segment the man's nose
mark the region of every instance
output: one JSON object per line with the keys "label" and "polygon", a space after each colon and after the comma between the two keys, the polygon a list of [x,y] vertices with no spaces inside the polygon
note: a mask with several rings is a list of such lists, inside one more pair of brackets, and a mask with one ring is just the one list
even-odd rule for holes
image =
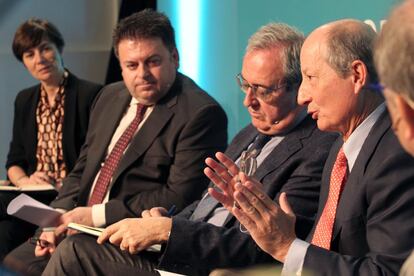
{"label": "man's nose", "polygon": [[144,78],[148,76],[149,74],[149,69],[147,65],[143,64],[138,67],[138,75],[140,78]]}
{"label": "man's nose", "polygon": [[297,100],[298,104],[303,106],[307,105],[311,102],[311,98],[309,94],[308,92],[307,94],[306,88],[302,85],[299,87]]}
{"label": "man's nose", "polygon": [[254,105],[257,103],[257,99],[254,92],[252,87],[249,87],[245,92],[245,96],[243,102],[244,106],[247,107]]}

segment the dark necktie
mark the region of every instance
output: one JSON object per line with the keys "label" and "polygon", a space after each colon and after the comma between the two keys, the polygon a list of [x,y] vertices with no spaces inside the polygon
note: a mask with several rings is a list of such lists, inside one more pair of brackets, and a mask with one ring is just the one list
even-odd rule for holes
{"label": "dark necktie", "polygon": [[[252,161],[256,162],[256,158],[259,154],[264,146],[272,137],[263,134],[259,134],[248,149],[244,151],[240,157],[240,163],[243,156],[250,156],[250,159],[242,161],[246,163],[244,166],[251,168]],[[203,198],[198,204],[196,208],[190,218],[192,220],[204,219],[217,207],[219,203],[212,197],[207,193]],[[223,218],[218,218],[217,221],[223,221],[226,219],[227,215]],[[223,224],[218,222],[214,225]]]}
{"label": "dark necktie", "polygon": [[137,104],[137,108],[135,117],[127,128],[123,133],[116,143],[108,157],[107,157],[101,170],[93,191],[91,196],[88,202],[88,206],[91,206],[95,204],[101,204],[107,192],[108,187],[114,172],[118,165],[122,157],[127,146],[128,146],[142,119],[147,107],[141,104]]}
{"label": "dark necktie", "polygon": [[239,163],[240,170],[249,176],[253,175],[256,171],[257,167],[257,162],[256,158],[260,153],[265,144],[270,140],[271,136],[259,133],[258,135],[250,147],[246,150],[242,152]]}
{"label": "dark necktie", "polygon": [[345,183],[347,179],[347,172],[348,168],[347,164],[347,160],[342,147],[338,153],[338,154],[332,170],[330,181],[329,191],[327,200],[320,218],[317,224],[312,240],[312,244],[329,250],[331,244],[333,228],[338,204],[341,193],[344,187]]}

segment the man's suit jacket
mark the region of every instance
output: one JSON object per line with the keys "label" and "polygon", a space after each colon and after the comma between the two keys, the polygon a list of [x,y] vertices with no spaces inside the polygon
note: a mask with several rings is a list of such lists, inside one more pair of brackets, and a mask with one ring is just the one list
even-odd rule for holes
{"label": "man's suit jacket", "polygon": [[[376,122],[361,149],[346,183],[338,204],[333,233],[331,252],[312,245],[308,249],[304,263],[304,268],[316,272],[316,275],[396,275],[405,259],[414,246],[414,159],[403,150],[392,130],[388,112],[385,111]],[[321,194],[317,219],[318,220],[327,199],[330,175],[338,152],[343,143],[341,137],[333,147],[325,166],[322,181]],[[309,236],[309,241],[313,235],[314,229]]]}
{"label": "man's suit jacket", "polygon": [[[65,98],[64,109],[65,113],[62,133],[63,155],[65,163],[69,171],[73,168],[81,147],[85,140],[89,119],[90,110],[94,99],[102,87],[102,86],[85,80],[79,79],[74,75],[69,72],[67,83],[65,87]],[[29,175],[36,171],[37,159],[36,161],[37,138],[37,134],[36,111],[40,96],[40,84],[21,91],[16,97],[14,111],[13,133],[6,164],[6,168],[16,165],[20,166]]]}
{"label": "man's suit jacket", "polygon": [[[270,256],[261,251],[250,236],[241,232],[239,222],[231,214],[224,227],[218,227],[206,222],[208,215],[213,212],[212,208],[208,210],[197,209],[197,214],[193,214],[199,202],[195,202],[173,218],[172,228],[169,240],[160,263],[161,269],[192,275],[200,275],[219,267],[240,267],[273,260]],[[268,195],[277,201],[281,192],[286,192],[293,209],[298,216],[308,218],[308,223],[304,220],[300,220],[297,229],[299,236],[306,236],[310,230],[317,207],[321,177],[324,164],[331,146],[337,135],[320,132],[311,118],[308,116],[281,141],[266,158],[256,171],[255,178],[263,184]],[[250,124],[237,135],[227,149],[226,154],[235,161],[258,134],[257,130]]]}
{"label": "man's suit jacket", "polygon": [[[191,203],[199,197],[208,184],[207,178],[203,175],[204,159],[217,151],[225,149],[227,137],[227,118],[219,104],[203,91],[190,79],[178,73],[176,79],[168,94],[158,102],[142,127],[133,138],[113,175],[109,199],[105,206],[107,225],[128,217],[135,217],[140,215],[143,210],[156,206],[162,206],[168,208],[174,203],[179,210]],[[94,179],[105,157],[109,143],[127,107],[131,100],[131,96],[122,81],[104,88],[95,102],[91,115],[90,125],[87,135],[86,141],[73,171],[64,181],[64,185],[58,196],[52,203],[53,207],[69,210],[79,206],[86,205]]]}

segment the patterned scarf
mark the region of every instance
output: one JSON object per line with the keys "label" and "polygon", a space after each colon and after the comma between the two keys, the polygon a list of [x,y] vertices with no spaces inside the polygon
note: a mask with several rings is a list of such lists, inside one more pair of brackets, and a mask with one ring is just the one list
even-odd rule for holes
{"label": "patterned scarf", "polygon": [[54,106],[49,104],[47,94],[44,88],[41,85],[41,90],[40,99],[36,111],[36,119],[38,130],[37,137],[38,139],[36,155],[37,161],[37,171],[45,172],[55,183],[60,183],[63,178],[67,175],[67,169],[63,158],[62,139],[64,115],[64,106],[65,98],[64,87],[66,84],[67,76],[67,72],[65,72],[64,77],[59,86],[59,89],[55,98]]}

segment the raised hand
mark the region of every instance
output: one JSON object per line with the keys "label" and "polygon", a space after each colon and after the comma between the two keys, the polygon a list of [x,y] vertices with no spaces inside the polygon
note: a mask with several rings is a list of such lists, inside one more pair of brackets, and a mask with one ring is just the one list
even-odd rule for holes
{"label": "raised hand", "polygon": [[290,246],[296,237],[295,232],[295,222],[296,218],[289,204],[285,193],[281,194],[279,200],[280,206],[267,196],[259,182],[250,179],[241,173],[239,182],[235,184],[234,198],[240,207],[233,207],[231,211],[239,221],[249,232],[252,237],[262,250],[273,256],[277,261],[284,262]]}
{"label": "raised hand", "polygon": [[228,157],[223,153],[217,152],[215,156],[218,162],[211,158],[207,158],[205,163],[209,166],[203,170],[205,174],[221,191],[213,188],[209,188],[208,191],[212,197],[213,197],[223,204],[224,207],[230,209],[233,205],[234,201],[233,194],[234,190],[233,186],[236,180],[235,176],[237,176],[239,172],[238,166]]}

